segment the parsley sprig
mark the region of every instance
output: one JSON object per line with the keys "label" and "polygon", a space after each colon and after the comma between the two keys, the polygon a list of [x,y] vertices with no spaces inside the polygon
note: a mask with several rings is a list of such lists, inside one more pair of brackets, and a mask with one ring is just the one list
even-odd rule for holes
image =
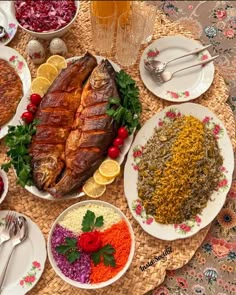
{"label": "parsley sprig", "polygon": [[56,247],[57,252],[66,256],[69,263],[73,263],[75,261],[80,258],[81,253],[77,250],[77,239],[71,238],[66,237],[65,240],[65,244]]}
{"label": "parsley sprig", "polygon": [[115,249],[109,244],[106,245],[98,251],[92,254],[91,256],[95,266],[100,263],[101,259],[101,257],[103,257],[103,261],[106,266],[110,266],[115,267],[116,265],[115,259],[113,255],[115,253]]}
{"label": "parsley sprig", "polygon": [[141,112],[142,112],[142,108],[141,104],[139,100],[139,90],[135,82],[130,75],[123,70],[116,74],[116,81],[118,88],[119,93],[121,98],[113,97],[110,98],[106,113],[112,117],[117,122],[119,126],[126,126],[130,134],[134,131],[135,128],[139,128],[140,126],[139,120]]}
{"label": "parsley sprig", "polygon": [[94,228],[95,227],[99,227],[103,226],[104,223],[103,216],[100,216],[96,218],[94,212],[93,212],[89,210],[88,209],[83,219],[82,224],[82,231],[85,232],[89,232],[93,230]]}
{"label": "parsley sprig", "polygon": [[29,144],[31,143],[32,137],[36,132],[36,126],[38,122],[36,120],[29,124],[23,124],[15,126],[8,126],[8,133],[5,139],[5,144],[7,145],[8,149],[7,155],[11,158],[9,162],[2,164],[1,168],[7,172],[13,166],[16,171],[17,177],[17,184],[19,184],[23,187],[26,185],[32,185],[33,183],[32,179],[31,166],[31,157],[28,150]]}

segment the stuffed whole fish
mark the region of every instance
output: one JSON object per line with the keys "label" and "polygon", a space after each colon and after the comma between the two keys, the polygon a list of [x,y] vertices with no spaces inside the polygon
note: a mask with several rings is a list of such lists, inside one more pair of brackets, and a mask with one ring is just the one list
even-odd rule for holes
{"label": "stuffed whole fish", "polygon": [[118,97],[118,93],[115,81],[115,72],[111,64],[107,60],[103,60],[93,71],[85,86],[82,94],[81,103],[77,111],[73,129],[70,133],[66,142],[65,151],[65,156],[66,168],[62,177],[55,186],[48,189],[51,194],[56,197],[60,197],[66,194],[72,190],[81,186],[94,172],[99,166],[106,156],[108,149],[116,135],[117,130],[116,126],[111,117],[106,114],[107,105],[110,97]]}
{"label": "stuffed whole fish", "polygon": [[55,185],[62,172],[65,167],[65,149],[66,141],[72,128],[76,111],[81,102],[81,97],[83,89],[83,84],[89,76],[97,64],[96,58],[87,53],[84,57],[73,63],[60,73],[43,98],[36,114],[35,118],[39,120],[39,124],[37,126],[37,131],[33,138],[30,149],[30,154],[32,157],[32,167],[34,184],[41,190],[45,190]]}

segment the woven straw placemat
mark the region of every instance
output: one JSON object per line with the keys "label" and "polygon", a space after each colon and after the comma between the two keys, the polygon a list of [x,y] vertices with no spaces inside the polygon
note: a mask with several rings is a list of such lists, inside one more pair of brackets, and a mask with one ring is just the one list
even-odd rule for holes
{"label": "woven straw placemat", "polygon": [[[176,269],[181,267],[190,260],[204,239],[209,229],[210,225],[192,237],[171,242],[167,242],[156,239],[144,232],[139,225],[132,217],[130,212],[124,195],[123,184],[123,174],[121,174],[114,184],[108,186],[106,192],[100,199],[111,203],[120,208],[126,215],[129,219],[134,229],[136,240],[136,246],[134,258],[130,268],[127,272],[121,279],[111,286],[97,291],[89,291],[77,289],[67,284],[58,277],[51,267],[48,260],[46,261],[45,270],[40,280],[35,287],[29,294],[33,295],[76,294],[132,294],[136,295],[143,294],[157,286],[164,280],[166,269]],[[13,171],[8,172],[9,182],[9,191],[6,199],[0,209],[9,209],[24,213],[39,225],[46,239],[53,222],[60,213],[69,206],[81,200],[85,200],[85,197],[79,200],[57,201],[46,201],[35,197],[24,189],[16,185],[16,180]],[[212,85],[208,91],[198,99],[193,101],[206,106],[214,112],[223,122],[235,148],[235,125],[233,115],[230,108],[226,103],[228,96],[228,90],[222,78],[216,69],[214,81]],[[68,47],[69,51],[67,57],[82,55],[88,50],[94,53],[91,42],[91,34],[89,12],[89,2],[82,1],[79,15],[72,29],[63,37]],[[127,70],[137,82],[140,90],[140,97],[143,107],[142,123],[166,106],[170,105],[170,103],[157,98],[146,89],[139,78],[138,64]],[[176,24],[171,23],[158,11],[154,34],[155,39],[163,36],[180,34],[192,38],[191,32],[186,32],[183,28]],[[32,37],[19,29],[18,33],[9,45],[20,52],[28,62],[32,75],[34,78],[36,68],[28,57],[25,51],[27,43]],[[171,247],[172,253],[168,254],[164,259],[160,260],[154,265],[143,271],[139,268],[157,256],[161,255],[167,247]],[[6,148],[2,140],[0,143],[0,164],[6,161]],[[48,41],[43,41],[45,48],[48,46]],[[139,58],[144,48],[141,48]]]}

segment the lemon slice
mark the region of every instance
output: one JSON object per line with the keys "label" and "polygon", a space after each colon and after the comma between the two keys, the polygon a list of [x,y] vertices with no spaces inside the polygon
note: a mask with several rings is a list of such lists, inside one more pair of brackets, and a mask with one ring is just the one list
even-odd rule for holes
{"label": "lemon slice", "polygon": [[42,77],[39,77],[35,78],[32,82],[31,87],[31,91],[32,93],[36,93],[40,95],[42,98],[45,93],[46,93],[48,89],[51,84],[51,82],[47,79]]}
{"label": "lemon slice", "polygon": [[99,168],[99,171],[102,176],[109,178],[116,177],[120,172],[120,166],[118,162],[114,160],[108,160],[110,159],[103,161]]}
{"label": "lemon slice", "polygon": [[106,188],[106,186],[104,185],[100,185],[95,182],[93,178],[94,177],[92,177],[87,180],[82,189],[84,193],[90,197],[94,198],[98,198],[99,197],[105,192]]}
{"label": "lemon slice", "polygon": [[43,77],[47,79],[51,82],[53,82],[56,77],[57,77],[58,73],[58,72],[57,68],[53,65],[48,63],[43,63],[45,64],[40,65],[38,69],[37,70],[37,77]]}
{"label": "lemon slice", "polygon": [[96,183],[100,185],[104,185],[111,184],[115,179],[115,177],[110,178],[106,177],[104,177],[104,176],[100,174],[99,170],[96,170],[93,176],[94,179]]}
{"label": "lemon slice", "polygon": [[47,63],[54,65],[57,69],[59,73],[62,69],[63,69],[67,67],[67,63],[65,59],[65,58],[59,55],[54,55],[50,57],[49,57],[47,61]]}

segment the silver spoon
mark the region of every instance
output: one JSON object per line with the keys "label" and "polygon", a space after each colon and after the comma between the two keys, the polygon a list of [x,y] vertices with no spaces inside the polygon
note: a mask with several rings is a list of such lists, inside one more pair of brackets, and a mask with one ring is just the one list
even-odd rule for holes
{"label": "silver spoon", "polygon": [[210,44],[207,45],[199,49],[193,50],[195,51],[188,52],[188,53],[170,60],[166,62],[162,62],[158,60],[154,59],[148,61],[144,61],[144,65],[147,70],[156,74],[160,74],[160,73],[164,72],[165,69],[168,64],[174,61],[191,55],[199,53],[203,51],[212,45]]}
{"label": "silver spoon", "polygon": [[6,31],[4,27],[0,25],[0,38],[2,38],[6,35]]}
{"label": "silver spoon", "polygon": [[15,224],[15,231],[13,236],[11,239],[12,244],[13,246],[10,253],[4,268],[2,273],[0,276],[0,290],[1,292],[2,288],[6,275],[9,264],[10,261],[15,248],[15,247],[21,243],[27,238],[28,234],[28,226],[27,221],[23,216],[19,216],[16,221]]}
{"label": "silver spoon", "polygon": [[159,81],[162,82],[166,82],[172,79],[173,76],[177,73],[184,70],[197,66],[201,65],[206,64],[214,60],[220,56],[218,55],[216,56],[215,56],[211,58],[204,60],[196,64],[185,67],[181,69],[177,70],[174,72],[164,72],[156,76]]}

